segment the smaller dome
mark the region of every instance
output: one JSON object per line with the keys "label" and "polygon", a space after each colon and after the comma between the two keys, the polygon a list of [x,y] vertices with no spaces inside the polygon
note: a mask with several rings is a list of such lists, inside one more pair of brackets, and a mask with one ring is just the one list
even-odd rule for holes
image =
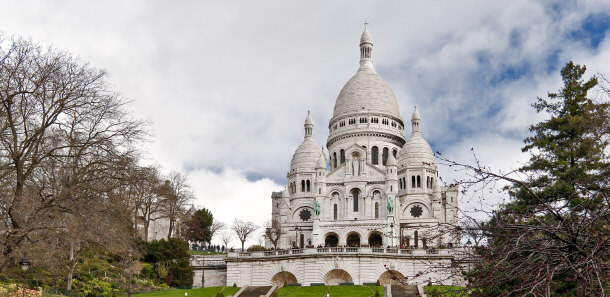
{"label": "smaller dome", "polygon": [[297,149],[294,154],[291,163],[290,167],[291,171],[301,170],[310,171],[314,171],[317,166],[316,164],[320,158],[325,158],[320,148],[316,143],[312,137],[306,137],[302,143]]}
{"label": "smaller dome", "polygon": [[387,161],[386,166],[397,166],[397,161],[393,154],[389,154]]}
{"label": "smaller dome", "polygon": [[316,164],[316,169],[326,169],[326,162],[324,156],[321,154]]}
{"label": "smaller dome", "polygon": [[363,31],[360,42],[360,44],[367,43],[371,43],[372,45],[372,40],[371,35],[367,28],[365,27],[364,33]]}
{"label": "smaller dome", "polygon": [[402,148],[399,155],[398,163],[400,167],[409,166],[421,166],[425,164],[435,164],[434,154],[430,146],[424,138],[418,133],[416,133],[409,139],[407,141]]}

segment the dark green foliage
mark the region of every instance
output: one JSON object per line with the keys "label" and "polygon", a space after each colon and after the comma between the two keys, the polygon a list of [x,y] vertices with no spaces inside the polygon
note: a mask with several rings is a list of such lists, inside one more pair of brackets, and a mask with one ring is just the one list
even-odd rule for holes
{"label": "dark green foliage", "polygon": [[220,292],[217,292],[216,297],[224,297],[224,295],[222,291],[218,291]]}
{"label": "dark green foliage", "polygon": [[375,290],[375,292],[374,296],[376,297],[380,297],[380,295],[379,291]]}
{"label": "dark green foliage", "polygon": [[213,216],[211,212],[205,208],[196,211],[186,222],[185,238],[194,241],[206,242],[210,242],[211,238],[211,233],[209,228],[212,226],[213,220]]}
{"label": "dark green foliage", "polygon": [[140,274],[141,277],[144,278],[148,279],[152,279],[154,274],[154,271],[151,265],[145,263],[142,268]]}
{"label": "dark green foliage", "polygon": [[380,286],[380,282],[381,281],[377,280],[375,285],[378,286]]}
{"label": "dark green foliage", "polygon": [[237,286],[235,282],[232,287],[235,288],[237,288]]}
{"label": "dark green foliage", "polygon": [[193,277],[193,268],[190,264],[190,255],[188,251],[188,245],[184,240],[177,238],[172,238],[168,240],[163,239],[159,240],[154,240],[150,242],[139,241],[138,246],[143,256],[145,262],[153,263],[154,277],[160,280],[170,286],[191,286]]}
{"label": "dark green foliage", "polygon": [[[489,245],[475,248],[481,260],[469,277],[473,288],[480,289],[480,295],[490,296],[507,295],[520,295],[526,292],[533,292],[537,295],[586,296],[598,296],[610,277],[608,264],[610,243],[610,210],[608,202],[610,198],[610,163],[608,155],[610,128],[610,106],[608,102],[609,92],[597,89],[598,77],[583,81],[586,68],[569,62],[561,71],[564,84],[559,93],[549,93],[547,99],[539,98],[533,105],[538,112],[545,112],[551,117],[530,127],[533,136],[526,138],[523,151],[532,154],[529,162],[518,171],[525,179],[500,178],[512,183],[506,188],[513,199],[494,213],[492,219],[482,228]],[[592,90],[598,90],[595,100],[591,97]]]}

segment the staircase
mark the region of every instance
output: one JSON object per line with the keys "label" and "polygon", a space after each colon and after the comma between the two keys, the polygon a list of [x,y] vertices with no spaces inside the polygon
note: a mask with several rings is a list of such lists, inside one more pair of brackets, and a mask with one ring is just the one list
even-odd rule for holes
{"label": "staircase", "polygon": [[420,295],[418,291],[417,286],[413,285],[404,286],[398,285],[391,285],[391,296],[394,297],[419,297]]}
{"label": "staircase", "polygon": [[235,295],[235,297],[256,297],[265,296],[269,291],[272,287],[273,286],[248,286],[242,291]]}

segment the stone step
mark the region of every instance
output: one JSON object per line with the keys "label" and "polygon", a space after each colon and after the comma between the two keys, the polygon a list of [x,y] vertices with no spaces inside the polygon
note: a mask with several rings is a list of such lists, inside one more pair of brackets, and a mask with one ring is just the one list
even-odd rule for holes
{"label": "stone step", "polygon": [[259,297],[262,295],[266,295],[268,291],[273,287],[271,286],[249,286],[239,294],[238,297]]}
{"label": "stone step", "polygon": [[404,286],[398,285],[392,285],[391,288],[391,293],[392,297],[419,297],[420,295],[418,291],[417,286],[413,285]]}

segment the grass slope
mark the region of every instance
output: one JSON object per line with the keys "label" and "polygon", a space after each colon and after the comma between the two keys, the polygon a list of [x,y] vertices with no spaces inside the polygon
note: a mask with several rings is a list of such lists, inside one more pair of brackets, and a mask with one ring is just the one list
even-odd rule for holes
{"label": "grass slope", "polygon": [[278,292],[278,297],[325,297],[327,292],[333,297],[365,297],[374,296],[375,291],[379,291],[381,296],[383,296],[383,286],[372,286],[350,285],[347,286],[314,286],[292,287],[282,287]]}
{"label": "grass slope", "polygon": [[188,289],[171,289],[144,293],[134,294],[131,296],[138,297],[184,297],[186,292],[188,294],[187,297],[215,297],[217,293],[222,290],[224,296],[234,295],[240,288],[226,287],[206,287],[208,288]]}

